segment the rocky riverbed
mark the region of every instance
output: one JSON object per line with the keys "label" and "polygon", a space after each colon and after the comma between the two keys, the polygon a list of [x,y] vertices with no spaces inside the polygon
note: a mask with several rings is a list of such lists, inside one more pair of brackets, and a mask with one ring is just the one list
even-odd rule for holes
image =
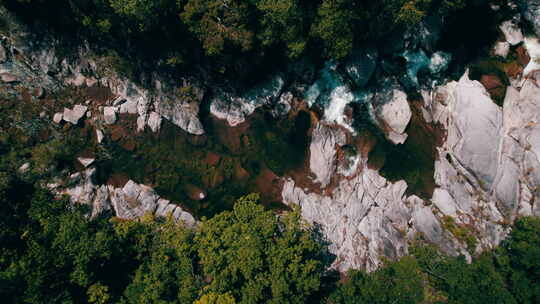
{"label": "rocky riverbed", "polygon": [[[58,42],[52,36],[36,37],[4,9],[0,10],[10,28],[2,31],[0,46],[0,97],[30,104],[54,132],[78,132],[86,139],[74,165],[56,175],[47,186],[60,195],[67,194],[74,203],[89,204],[93,216],[112,211],[119,218],[132,219],[151,211],[160,217],[169,214],[189,225],[196,225],[196,218],[230,208],[235,197],[250,192],[260,192],[264,204],[279,211],[299,204],[304,218],[318,227],[330,243],[330,250],[336,257],[333,267],[341,271],[351,268],[376,269],[384,257],[395,258],[406,254],[411,240],[421,238],[436,245],[449,254],[471,256],[497,246],[507,235],[510,224],[519,216],[540,214],[538,202],[540,181],[540,87],[536,80],[540,78],[540,5],[533,1],[522,1],[504,8],[493,6],[485,12],[501,22],[486,25],[497,29],[498,35],[482,55],[466,65],[456,64],[457,51],[440,47],[438,41],[445,38],[442,24],[433,24],[427,19],[418,30],[422,35],[410,33],[386,47],[365,47],[343,62],[327,62],[322,67],[299,61],[252,87],[234,90],[215,87],[195,77],[171,79],[154,72],[145,86],[119,74],[88,46],[81,46],[66,58],[61,55]],[[52,98],[65,91],[75,92],[67,98]],[[33,165],[22,164],[21,175]]]}

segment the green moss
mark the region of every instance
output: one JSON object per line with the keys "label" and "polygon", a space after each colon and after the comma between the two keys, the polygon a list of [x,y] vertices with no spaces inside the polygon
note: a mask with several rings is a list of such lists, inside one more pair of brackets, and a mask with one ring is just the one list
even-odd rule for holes
{"label": "green moss", "polygon": [[473,232],[467,227],[463,225],[459,225],[455,223],[455,219],[450,216],[444,216],[442,219],[443,228],[453,234],[459,241],[463,242],[467,245],[467,249],[472,255],[476,248],[477,244],[477,240]]}

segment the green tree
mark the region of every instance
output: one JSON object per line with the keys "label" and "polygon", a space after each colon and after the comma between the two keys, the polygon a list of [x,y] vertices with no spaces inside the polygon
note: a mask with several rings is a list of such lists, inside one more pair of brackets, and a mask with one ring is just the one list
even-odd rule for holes
{"label": "green tree", "polygon": [[87,294],[88,296],[88,302],[91,303],[102,304],[106,304],[110,302],[109,288],[103,284],[97,283],[92,285],[88,288]]}
{"label": "green tree", "polygon": [[302,54],[307,44],[307,22],[310,12],[305,10],[307,7],[301,5],[299,0],[261,0],[256,2],[257,8],[261,13],[261,18],[259,18],[261,29],[257,36],[263,47],[278,46],[285,45],[288,57],[295,58]]}
{"label": "green tree", "polygon": [[225,294],[223,294],[210,293],[202,296],[201,298],[194,302],[194,304],[234,304],[236,303],[234,299],[229,293]]}
{"label": "green tree", "polygon": [[406,256],[398,261],[388,263],[376,271],[368,274],[363,271],[353,270],[349,271],[348,276],[348,280],[337,288],[329,298],[329,302],[335,304],[376,303],[401,303],[405,304],[410,303],[420,303],[424,298],[424,282],[423,275],[419,266],[414,258],[410,256]]}
{"label": "green tree", "polygon": [[354,8],[354,1],[350,0],[324,0],[318,9],[318,17],[312,28],[312,34],[316,37],[320,38],[325,46],[326,54],[331,57],[338,59],[347,56],[353,48],[354,40],[353,24],[357,18]]}
{"label": "green tree", "polygon": [[321,277],[324,267],[321,254],[321,245],[314,241],[310,230],[299,218],[298,212],[293,212],[278,219],[271,211],[266,211],[257,203],[259,195],[249,195],[238,200],[232,211],[226,211],[203,223],[195,238],[203,274],[211,281],[205,291],[219,294],[230,293],[241,303],[302,303],[311,294],[319,289]]}
{"label": "green tree", "polygon": [[[252,48],[254,35],[249,21],[250,11],[248,4],[244,1],[238,0],[188,0],[184,6],[180,17],[194,35],[200,40],[207,55],[215,56],[221,54],[228,45],[243,51],[247,51]],[[179,1],[179,5],[183,5],[183,1]]]}
{"label": "green tree", "polygon": [[423,245],[419,245],[411,249],[412,254],[416,257],[423,271],[429,276],[431,285],[436,289],[444,293],[448,303],[461,303],[465,304],[484,303],[497,299],[497,303],[516,303],[515,299],[506,287],[504,278],[493,263],[491,253],[486,253],[477,258],[469,265],[463,256],[457,257],[451,257],[444,255],[437,251],[433,246]]}
{"label": "green tree", "polygon": [[540,218],[536,217],[524,217],[517,220],[507,242],[500,249],[496,251],[495,257],[498,264],[509,281],[509,287],[514,296],[519,303],[538,303],[540,300],[540,287],[538,283],[540,280]]}
{"label": "green tree", "polygon": [[126,290],[125,295],[128,303],[192,303],[196,298],[198,290],[202,284],[200,278],[196,276],[194,264],[195,259],[194,254],[194,245],[192,239],[192,231],[182,226],[177,224],[170,217],[165,224],[159,225],[152,223],[158,230],[154,230],[154,238],[150,249],[150,257],[145,259],[135,273],[135,277]]}
{"label": "green tree", "polygon": [[168,14],[172,14],[177,11],[176,4],[176,0],[109,0],[110,5],[114,11],[120,16],[133,21],[137,24],[140,30],[144,31],[152,29],[158,26],[163,21],[159,19]]}

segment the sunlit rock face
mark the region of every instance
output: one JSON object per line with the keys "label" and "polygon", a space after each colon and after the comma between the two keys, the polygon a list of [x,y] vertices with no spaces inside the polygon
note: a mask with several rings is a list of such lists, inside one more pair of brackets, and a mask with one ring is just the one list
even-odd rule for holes
{"label": "sunlit rock face", "polygon": [[116,187],[112,185],[95,185],[95,178],[96,168],[89,168],[82,172],[73,174],[68,178],[65,186],[56,184],[49,187],[57,193],[70,195],[71,202],[90,205],[90,215],[94,217],[109,211],[113,211],[116,216],[122,219],[134,219],[142,216],[148,213],[163,217],[171,216],[177,221],[181,221],[188,226],[195,226],[197,222],[192,215],[185,211],[179,206],[169,201],[162,198],[150,187],[135,182],[130,180],[122,187]]}
{"label": "sunlit rock face", "polygon": [[477,175],[487,189],[491,188],[497,169],[497,163],[499,139],[500,130],[502,125],[502,113],[499,107],[490,99],[489,95],[483,86],[479,82],[470,80],[466,73],[457,83],[453,82],[447,85],[447,102],[452,110],[451,119],[452,126],[448,128],[448,138],[446,144],[451,147],[459,161],[463,166]]}
{"label": "sunlit rock face", "polygon": [[529,36],[524,39],[524,45],[530,58],[530,60],[528,64],[525,68],[523,72],[523,76],[529,76],[533,72],[540,69],[540,42],[538,37],[533,36]]}
{"label": "sunlit rock face", "polygon": [[411,118],[411,110],[408,102],[406,93],[402,91],[397,83],[388,82],[380,91],[376,93],[370,102],[375,120],[388,139],[395,144],[403,144],[407,138],[407,134],[405,132]]}
{"label": "sunlit rock face", "polygon": [[[534,203],[537,196],[533,191],[538,185],[540,170],[535,139],[540,137],[540,128],[535,127],[540,117],[540,111],[535,106],[540,100],[538,89],[533,78],[527,79],[520,91],[513,88],[509,89],[502,109],[491,100],[484,87],[478,81],[471,81],[466,73],[461,79],[433,89],[424,101],[426,115],[432,117],[434,123],[442,124],[447,131],[447,139],[439,149],[439,157],[435,164],[435,191],[430,199],[421,199],[414,195],[407,194],[407,185],[405,181],[390,182],[369,167],[366,158],[362,157],[352,178],[342,178],[329,195],[310,193],[297,186],[293,179],[287,179],[282,193],[284,202],[301,205],[304,218],[318,224],[331,243],[331,250],[337,257],[333,267],[342,270],[353,268],[377,269],[381,256],[396,257],[406,253],[409,241],[419,233],[450,254],[463,254],[469,258],[471,253],[489,249],[498,245],[508,232],[504,222],[513,220],[516,216],[538,214],[540,210]],[[330,165],[336,150],[346,142],[336,140],[342,138],[341,129],[321,123],[313,134],[312,143],[329,143],[323,150],[320,145],[312,144],[311,153],[318,156],[311,159],[311,167],[315,169],[317,178],[340,174],[335,166]],[[475,243],[473,247],[464,240],[453,235],[445,226],[448,217],[453,217],[456,224],[469,227]]]}
{"label": "sunlit rock face", "polygon": [[[149,113],[153,110],[161,116],[189,133],[197,135],[204,134],[204,130],[198,116],[198,103],[202,100],[204,93],[200,85],[193,79],[173,80],[164,78],[156,74],[152,74],[153,81],[148,87],[144,87],[129,79],[120,75],[104,62],[105,58],[100,57],[93,53],[88,46],[82,46],[73,51],[78,54],[68,59],[61,57],[59,49],[59,42],[49,37],[34,38],[30,32],[12,16],[4,7],[0,7],[0,13],[10,22],[11,32],[10,36],[0,40],[0,76],[3,81],[12,79],[24,87],[30,89],[43,89],[53,92],[70,85],[75,86],[103,86],[109,88],[116,97],[117,103],[108,105],[114,107],[116,112],[138,115],[140,123],[140,131],[147,125],[155,124],[155,119],[148,124]],[[193,88],[195,100],[186,100],[177,96],[177,83],[183,83],[183,86]],[[70,111],[64,120],[70,119]],[[109,123],[112,116],[108,115]],[[15,50],[19,56],[14,56]]]}

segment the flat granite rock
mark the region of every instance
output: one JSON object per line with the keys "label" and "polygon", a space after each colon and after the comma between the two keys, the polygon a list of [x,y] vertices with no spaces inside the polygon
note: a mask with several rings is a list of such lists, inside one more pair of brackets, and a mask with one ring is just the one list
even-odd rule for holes
{"label": "flat granite rock", "polygon": [[86,106],[80,105],[76,105],[72,108],[74,109],[64,108],[63,116],[63,120],[64,120],[71,123],[75,125],[78,124],[79,120],[85,115],[88,108]]}

